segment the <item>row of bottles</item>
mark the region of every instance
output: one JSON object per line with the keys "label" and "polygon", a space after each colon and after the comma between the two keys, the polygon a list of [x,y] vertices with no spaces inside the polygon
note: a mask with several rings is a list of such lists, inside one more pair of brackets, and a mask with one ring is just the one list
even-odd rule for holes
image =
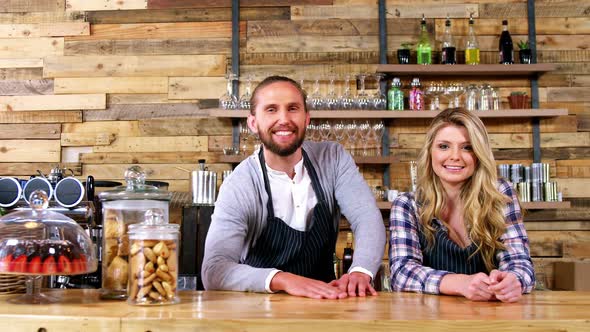
{"label": "row of bottles", "polygon": [[[416,49],[417,55],[417,64],[432,64],[432,55],[433,45],[431,37],[427,30],[426,21],[424,14],[421,21],[420,34]],[[445,27],[441,43],[441,64],[457,64],[457,59],[456,53],[457,47],[451,32],[451,19],[447,16],[445,23]],[[480,51],[474,27],[474,19],[470,14],[468,34],[465,43],[465,64],[476,65],[480,63]],[[502,20],[502,31],[499,41],[499,63],[504,64],[514,64],[514,55],[512,39],[508,30],[508,20]]]}

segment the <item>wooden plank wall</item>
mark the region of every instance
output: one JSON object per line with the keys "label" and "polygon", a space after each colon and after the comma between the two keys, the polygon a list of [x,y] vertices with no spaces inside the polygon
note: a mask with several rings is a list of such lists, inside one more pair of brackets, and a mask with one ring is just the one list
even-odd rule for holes
{"label": "wooden plank wall", "polygon": [[[0,175],[25,177],[40,169],[47,172],[58,163],[66,164],[82,178],[91,175],[100,180],[121,180],[126,167],[134,163],[145,167],[151,180],[168,181],[172,191],[189,191],[189,175],[179,168],[194,169],[198,159],[205,158],[212,169],[221,171],[232,167],[217,160],[223,148],[231,143],[231,120],[208,118],[203,108],[214,106],[225,88],[224,76],[231,61],[231,0],[132,0],[115,2],[108,0],[10,0],[0,6]],[[531,211],[526,217],[537,269],[547,275],[548,284],[552,285],[552,262],[556,260],[576,260],[588,258],[590,229],[590,103],[590,20],[585,0],[540,0],[536,2],[538,62],[558,64],[557,70],[539,78],[541,108],[568,108],[571,115],[541,120],[542,159],[550,164],[565,199],[573,201],[573,209],[552,211]],[[241,2],[240,32],[242,92],[245,77],[250,76],[254,83],[269,74],[282,74],[305,80],[305,89],[311,89],[311,80],[320,79],[323,92],[329,75],[337,75],[338,92],[343,88],[342,75],[374,71],[379,56],[377,0],[246,0]],[[446,14],[453,18],[453,32],[460,46],[465,39],[469,14],[474,14],[483,63],[496,63],[496,47],[502,19],[508,19],[514,42],[527,37],[526,0],[482,0],[460,1],[417,0],[409,4],[405,1],[389,0],[387,4],[388,55],[390,63],[396,63],[395,50],[403,42],[417,41],[420,17],[425,14],[430,32],[440,39]],[[493,138],[496,158],[503,163],[530,162],[532,158],[530,119],[487,119],[486,124]],[[428,120],[400,120],[390,123],[391,153],[403,160],[391,166],[391,188],[406,190],[409,184],[408,161],[416,159]],[[503,97],[516,90],[530,91],[528,80],[520,78],[498,79],[481,76],[467,82],[488,82],[499,88]],[[381,185],[382,166],[362,166],[361,170],[371,185]]]}

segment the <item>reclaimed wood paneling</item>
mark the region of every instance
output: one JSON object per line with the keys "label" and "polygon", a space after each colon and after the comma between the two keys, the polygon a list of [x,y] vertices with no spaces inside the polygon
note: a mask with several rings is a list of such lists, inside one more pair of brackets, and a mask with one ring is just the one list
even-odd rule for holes
{"label": "reclaimed wood paneling", "polygon": [[[64,55],[69,56],[98,55],[127,55],[131,56],[152,55],[172,55],[209,54],[218,54],[231,55],[231,38],[204,38],[202,39],[161,39],[111,40],[89,41],[67,41],[64,46]],[[245,40],[241,44],[245,45]]]}
{"label": "reclaimed wood paneling", "polygon": [[199,159],[206,159],[207,163],[216,163],[219,157],[219,153],[215,152],[199,151],[201,152],[139,152],[119,153],[115,152],[103,153],[82,153],[80,156],[80,161],[85,164],[146,164],[181,163],[197,163]]}
{"label": "reclaimed wood paneling", "polygon": [[590,50],[544,50],[537,52],[537,59],[539,63],[545,63],[568,62],[590,62]]}
{"label": "reclaimed wood paneling", "polygon": [[[94,24],[92,27],[92,35],[85,36],[69,37],[65,41],[111,40],[124,39],[180,39],[201,38],[205,39],[210,38],[231,38],[232,29],[231,22],[181,22],[179,23],[149,23],[127,24]],[[241,37],[245,37],[246,31],[246,22],[240,22]]]}
{"label": "reclaimed wood paneling", "polygon": [[[172,180],[190,180],[190,173],[181,169],[183,168],[191,171],[198,169],[198,163],[173,163],[171,164],[137,164],[145,171],[147,179]],[[83,164],[83,174],[93,175],[97,178],[117,178],[124,174],[126,169],[136,164],[101,164],[97,165],[87,164]],[[231,165],[225,164],[215,164],[208,162],[207,166],[209,170],[221,173],[224,170],[231,169]]]}
{"label": "reclaimed wood paneling", "polygon": [[7,105],[7,108],[12,111],[27,111],[50,110],[70,110],[93,109],[106,109],[106,95],[102,94],[80,94],[78,95],[51,95],[29,96],[6,96],[0,97],[0,104]]}
{"label": "reclaimed wood paneling", "polygon": [[84,21],[85,17],[85,12],[71,11],[65,12],[61,9],[60,11],[40,12],[28,12],[24,11],[12,13],[0,13],[0,21],[4,24],[25,24],[48,23],[60,23],[74,21]]}
{"label": "reclaimed wood paneling", "polygon": [[[379,28],[374,19],[318,19],[316,20],[284,21],[276,20],[248,21],[248,37],[289,36],[302,34],[302,35],[325,36],[363,36],[372,35],[377,36],[379,33]],[[415,19],[387,19],[387,26],[388,35],[407,35],[416,34],[420,28],[420,21]],[[432,26],[433,20],[428,18],[427,25],[430,32],[433,32]]]}
{"label": "reclaimed wood paneling", "polygon": [[586,87],[552,87],[546,88],[547,96],[547,100],[551,100],[555,102],[583,102],[590,101],[590,89]]}
{"label": "reclaimed wood paneling", "polygon": [[[537,18],[548,17],[582,17],[587,16],[587,11],[588,9],[586,0],[558,1],[550,1],[537,1],[535,4],[535,14]],[[526,2],[521,2],[519,3],[484,3],[479,6],[479,17],[484,18],[501,18],[524,17],[527,15]]]}
{"label": "reclaimed wood paneling", "polygon": [[231,119],[211,118],[206,118],[196,119],[168,119],[146,120],[139,120],[139,129],[142,136],[183,136],[226,135],[232,135]]}
{"label": "reclaimed wood paneling", "polygon": [[206,151],[208,144],[208,136],[177,136],[175,137],[118,137],[110,146],[97,146],[93,148],[93,152],[158,152],[177,151],[181,152],[200,151]]}
{"label": "reclaimed wood paneling", "polygon": [[[148,8],[151,9],[180,8],[199,8],[222,7],[231,7],[231,0],[148,0]],[[331,5],[333,0],[240,0],[240,6],[247,7],[279,6],[287,6],[311,4],[314,5]]]}
{"label": "reclaimed wood paneling", "polygon": [[97,10],[95,11],[106,10],[120,10],[143,9],[147,9],[147,0],[121,0],[117,1],[105,0],[66,0],[66,4],[65,6],[66,10],[86,11],[90,11]]}
{"label": "reclaimed wood paneling", "polygon": [[0,140],[0,159],[3,162],[60,162],[61,155],[60,152],[60,144],[59,140]]}
{"label": "reclaimed wood paneling", "polygon": [[219,55],[170,55],[168,56],[113,56],[47,57],[44,61],[44,77],[77,77],[136,76],[223,76],[225,72],[225,56]]}
{"label": "reclaimed wood paneling", "polygon": [[228,81],[222,77],[170,77],[169,81],[168,94],[169,99],[203,99],[219,98],[225,89]]}
{"label": "reclaimed wood paneling", "polygon": [[36,95],[44,95],[53,94],[53,86],[54,88],[53,80],[41,79],[43,80],[28,80],[16,81],[6,80],[0,81],[0,96],[13,96]]}
{"label": "reclaimed wood paneling", "polygon": [[562,178],[590,178],[590,160],[586,159],[581,160],[556,160],[557,170],[557,177]]}
{"label": "reclaimed wood paneling", "polygon": [[251,53],[244,53],[240,54],[240,60],[243,66],[252,65],[275,65],[279,64],[288,65],[311,65],[321,63],[328,65],[341,64],[372,64],[379,63],[379,55],[378,51],[362,51],[360,52],[307,52],[303,53],[291,52]]}
{"label": "reclaimed wood paneling", "polygon": [[107,104],[111,106],[119,104],[161,104],[180,103],[184,103],[195,104],[201,102],[196,99],[190,99],[176,100],[168,99],[168,93],[165,94],[108,94],[107,99]]}
{"label": "reclaimed wood paneling", "polygon": [[55,123],[78,122],[82,122],[82,111],[34,111],[32,112],[0,112],[0,123]]}
{"label": "reclaimed wood paneling", "polygon": [[0,139],[59,139],[61,130],[60,124],[0,124]]}
{"label": "reclaimed wood paneling", "polygon": [[[139,10],[111,11],[95,11],[87,12],[87,22],[94,24],[117,24],[142,23],[192,22],[231,21],[231,11],[226,8],[207,8],[206,10],[200,9],[161,9]],[[264,19],[271,20],[289,20],[290,16],[290,7],[242,7],[240,10],[240,21],[260,20]]]}
{"label": "reclaimed wood paneling", "polygon": [[110,133],[115,134],[118,136],[141,136],[138,121],[107,121],[101,122],[97,121],[95,122],[71,123],[63,123],[61,132],[71,134],[94,133],[92,134],[101,133]]}
{"label": "reclaimed wood paneling", "polygon": [[40,58],[32,58],[28,59],[20,58],[14,59],[0,59],[0,68],[43,68],[43,60]]}
{"label": "reclaimed wood paneling", "polygon": [[578,231],[574,232],[568,231],[530,231],[528,234],[531,244],[531,256],[546,257],[555,257],[578,258],[574,256],[581,248],[590,249],[590,232],[586,231]]}
{"label": "reclaimed wood paneling", "polygon": [[539,222],[531,221],[525,221],[525,227],[527,231],[543,231],[541,230],[550,231],[577,231],[581,230],[586,231],[590,231],[590,221],[560,221],[556,222],[544,221]]}
{"label": "reclaimed wood paneling", "polygon": [[[331,18],[350,19],[378,19],[378,11],[377,2],[372,6],[361,5],[357,6],[353,5],[347,6],[292,6],[292,20],[307,19],[327,19]],[[458,17],[468,17],[471,12],[474,17],[478,17],[478,4],[450,4],[448,3],[443,6],[426,6],[402,5],[386,6],[387,16],[389,18],[397,17],[398,18],[422,18],[423,13],[426,17],[433,18],[443,18],[448,15],[453,18]]]}
{"label": "reclaimed wood paneling", "polygon": [[208,110],[199,109],[199,105],[193,103],[189,104],[173,103],[171,104],[138,104],[126,105],[122,104],[114,105],[110,105],[108,109],[99,111],[87,110],[83,111],[84,121],[99,121],[122,120],[133,120],[159,118],[173,118],[196,117],[208,116]]}
{"label": "reclaimed wood paneling", "polygon": [[65,0],[5,0],[0,3],[0,12],[52,12],[61,10],[63,11],[65,7]]}
{"label": "reclaimed wood paneling", "polygon": [[62,147],[77,146],[92,146],[109,145],[116,139],[116,135],[111,133],[62,133],[60,140]]}
{"label": "reclaimed wood paneling", "polygon": [[64,23],[52,23],[30,24],[0,24],[0,38],[33,38],[46,37],[69,36],[75,36],[90,35],[90,24],[86,22],[66,22]]}
{"label": "reclaimed wood paneling", "polygon": [[40,38],[18,39],[0,39],[0,58],[21,58],[42,57],[56,55],[62,55],[64,48],[64,41],[63,37],[59,37],[55,38]]}
{"label": "reclaimed wood paneling", "polygon": [[98,77],[96,78],[56,78],[54,85],[55,94],[70,94],[113,93],[124,93],[128,94],[137,93],[168,93],[168,77]]}
{"label": "reclaimed wood paneling", "polygon": [[[54,168],[59,165],[56,163],[8,163],[0,162],[0,173],[3,176],[35,175],[38,175],[37,170],[39,170],[46,174],[50,172],[52,168]],[[79,163],[58,163],[63,168],[67,168],[73,171],[75,176],[80,176],[82,168]]]}
{"label": "reclaimed wood paneling", "polygon": [[588,188],[590,188],[590,179],[586,178],[567,178],[563,179],[561,178],[555,179],[558,183],[559,190],[563,192],[563,197],[588,197]]}
{"label": "reclaimed wood paneling", "polygon": [[[537,18],[536,23],[536,28],[537,36],[544,35],[563,35],[590,34],[590,25],[587,18],[577,17],[560,17],[558,18]],[[503,18],[486,19],[480,18],[475,21],[475,30],[477,35],[494,35],[498,36],[501,31],[501,25]],[[510,34],[523,35],[528,33],[528,21],[526,17],[517,17],[508,20]],[[451,33],[454,35],[467,35],[468,29],[468,18],[456,19],[452,20]],[[435,30],[440,37],[444,31],[445,19],[435,19]],[[420,31],[416,28],[415,32]]]}

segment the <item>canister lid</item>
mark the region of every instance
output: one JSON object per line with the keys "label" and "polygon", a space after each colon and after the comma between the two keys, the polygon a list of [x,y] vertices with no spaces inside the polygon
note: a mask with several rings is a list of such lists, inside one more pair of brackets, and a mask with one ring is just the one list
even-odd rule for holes
{"label": "canister lid", "polygon": [[171,201],[172,193],[160,189],[155,186],[145,184],[145,180],[146,178],[145,173],[141,167],[137,166],[132,166],[125,171],[126,185],[117,187],[103,192],[98,195],[101,201],[130,200],[150,200]]}
{"label": "canister lid", "polygon": [[143,222],[135,224],[130,224],[128,227],[128,233],[130,237],[134,237],[134,235],[143,234],[147,238],[163,238],[170,234],[179,232],[179,224],[168,224],[167,220],[164,217],[164,210],[157,208],[149,209],[145,212],[145,218]]}

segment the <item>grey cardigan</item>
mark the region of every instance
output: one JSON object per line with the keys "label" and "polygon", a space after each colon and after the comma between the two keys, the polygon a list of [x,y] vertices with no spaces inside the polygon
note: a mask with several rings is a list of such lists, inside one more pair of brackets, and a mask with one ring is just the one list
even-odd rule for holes
{"label": "grey cardigan", "polygon": [[[254,246],[266,224],[267,217],[266,204],[269,197],[266,192],[257,154],[253,154],[238,165],[232,173],[223,183],[219,192],[207,237],[201,275],[205,290],[226,290],[260,292],[265,292],[265,280],[273,268],[256,268],[242,263],[248,255],[248,250]],[[334,223],[337,227],[340,220],[340,210],[350,224],[355,238],[355,249],[352,267],[358,266],[367,269],[375,275],[382,261],[385,244],[385,229],[382,217],[371,191],[358,170],[350,154],[345,151],[341,145],[333,142],[314,143],[305,141],[303,147],[317,173],[330,208],[334,215]]]}

